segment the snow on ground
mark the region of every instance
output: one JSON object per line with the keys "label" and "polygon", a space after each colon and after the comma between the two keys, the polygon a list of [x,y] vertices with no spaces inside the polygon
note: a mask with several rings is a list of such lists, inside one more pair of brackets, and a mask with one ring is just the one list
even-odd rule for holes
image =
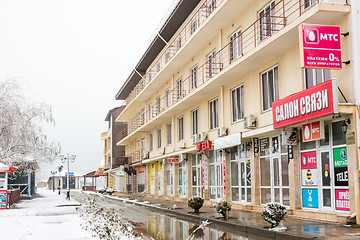
{"label": "snow on ground", "polygon": [[80,220],[78,216],[74,205],[79,203],[73,200],[69,201],[65,200],[65,195],[50,191],[51,190],[38,190],[36,195],[33,199],[27,200],[22,200],[15,205],[15,208],[11,208],[6,210],[0,210],[0,219],[1,239],[24,240],[49,240],[88,240],[93,239],[90,233],[82,229],[80,225]]}

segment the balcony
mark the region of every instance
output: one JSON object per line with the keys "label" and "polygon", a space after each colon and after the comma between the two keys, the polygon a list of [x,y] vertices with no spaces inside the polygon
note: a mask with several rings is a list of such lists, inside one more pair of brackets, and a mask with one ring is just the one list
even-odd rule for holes
{"label": "balcony", "polygon": [[129,153],[128,153],[127,157],[129,165],[130,164],[132,164],[140,162],[144,160],[145,159],[144,156],[145,151],[142,149]]}
{"label": "balcony", "polygon": [[322,24],[331,24],[333,20],[350,12],[350,6],[347,5],[347,0],[310,0],[304,3],[302,0],[281,0],[243,31],[234,39],[220,50],[211,58],[198,68],[196,72],[185,78],[175,87],[158,101],[151,104],[152,107],[141,113],[129,123],[129,128],[125,131],[121,133],[118,144],[125,141],[129,135],[132,135],[139,131],[146,131],[151,129],[174,114],[185,109],[188,105],[200,100],[206,96],[206,94],[233,80],[237,76],[241,76],[250,70],[249,66],[254,66],[267,60],[298,41],[298,37],[297,26],[302,22]]}

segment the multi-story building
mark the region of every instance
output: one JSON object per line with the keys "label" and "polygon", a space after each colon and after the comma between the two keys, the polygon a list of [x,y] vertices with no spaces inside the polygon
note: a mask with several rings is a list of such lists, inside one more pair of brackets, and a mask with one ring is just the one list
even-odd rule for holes
{"label": "multi-story building", "polygon": [[124,188],[125,184],[124,165],[128,163],[128,159],[125,155],[125,146],[115,144],[117,143],[116,134],[126,129],[127,123],[121,122],[115,122],[116,119],[125,107],[120,107],[110,109],[105,119],[108,123],[108,131],[101,134],[101,138],[104,142],[104,165],[105,171],[107,178],[107,187],[115,190],[121,192],[125,190]]}
{"label": "multi-story building", "polygon": [[[179,1],[130,75],[116,95],[116,99],[125,101],[125,107],[116,121],[129,123],[127,128],[120,132],[118,145],[124,145],[129,162],[126,168],[128,191],[141,192],[156,198],[167,198],[186,201],[190,196],[202,196],[209,205],[222,199],[232,202],[232,206],[246,210],[260,211],[263,203],[278,202],[286,206],[292,215],[342,222],[356,210],[355,196],[359,192],[354,181],[358,167],[358,141],[357,126],[359,110],[358,79],[355,75],[358,70],[357,53],[352,51],[357,36],[351,32],[356,30],[352,2],[345,0],[253,0],[249,1],[227,0],[188,1]],[[341,32],[327,37],[341,44],[342,61],[331,54],[330,59],[338,63],[336,67],[311,68],[302,66],[305,45],[299,37],[304,24],[331,25],[339,26]],[[317,41],[318,35],[309,36],[310,41]],[[309,135],[315,131],[321,132],[318,137]],[[327,36],[321,35],[321,41]],[[325,113],[323,109],[332,110]],[[304,99],[296,99],[297,95]]]}

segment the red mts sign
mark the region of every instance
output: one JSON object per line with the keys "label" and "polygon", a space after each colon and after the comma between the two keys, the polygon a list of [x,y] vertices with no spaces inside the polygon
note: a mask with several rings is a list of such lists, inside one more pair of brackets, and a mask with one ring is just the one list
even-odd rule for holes
{"label": "red mts sign", "polygon": [[315,122],[302,125],[302,141],[304,142],[317,140],[321,139],[323,134],[322,131],[322,125],[320,121]]}
{"label": "red mts sign", "polygon": [[309,68],[337,69],[342,69],[341,51],[340,32],[340,27],[336,26],[310,25],[311,24],[302,24],[299,26],[300,44],[300,52],[302,67]]}
{"label": "red mts sign", "polygon": [[272,103],[273,119],[273,123],[274,129],[280,128],[307,120],[308,120],[335,113],[339,112],[338,111],[338,104],[337,81],[336,79],[333,79],[317,85],[305,90],[294,94],[279,100]]}
{"label": "red mts sign", "polygon": [[208,140],[207,141],[199,143],[196,144],[196,151],[199,152],[203,150],[210,150],[211,148],[211,142],[212,141]]}

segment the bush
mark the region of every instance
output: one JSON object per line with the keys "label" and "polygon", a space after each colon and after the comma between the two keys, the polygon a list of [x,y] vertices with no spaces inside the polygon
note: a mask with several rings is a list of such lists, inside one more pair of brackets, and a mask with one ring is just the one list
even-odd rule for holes
{"label": "bush", "polygon": [[231,205],[226,201],[221,201],[216,204],[216,209],[218,213],[222,214],[222,215],[225,220],[228,216],[228,213],[231,209]]}
{"label": "bush", "polygon": [[193,208],[195,213],[198,213],[200,208],[203,206],[204,201],[205,200],[200,197],[191,197],[188,201],[188,206],[192,208],[192,210]]}
{"label": "bush", "polygon": [[283,219],[284,221],[285,216],[287,213],[287,211],[284,205],[277,203],[268,203],[263,206],[263,212],[261,216],[262,216],[264,220],[268,222],[271,226],[273,228],[279,226],[279,224]]}

